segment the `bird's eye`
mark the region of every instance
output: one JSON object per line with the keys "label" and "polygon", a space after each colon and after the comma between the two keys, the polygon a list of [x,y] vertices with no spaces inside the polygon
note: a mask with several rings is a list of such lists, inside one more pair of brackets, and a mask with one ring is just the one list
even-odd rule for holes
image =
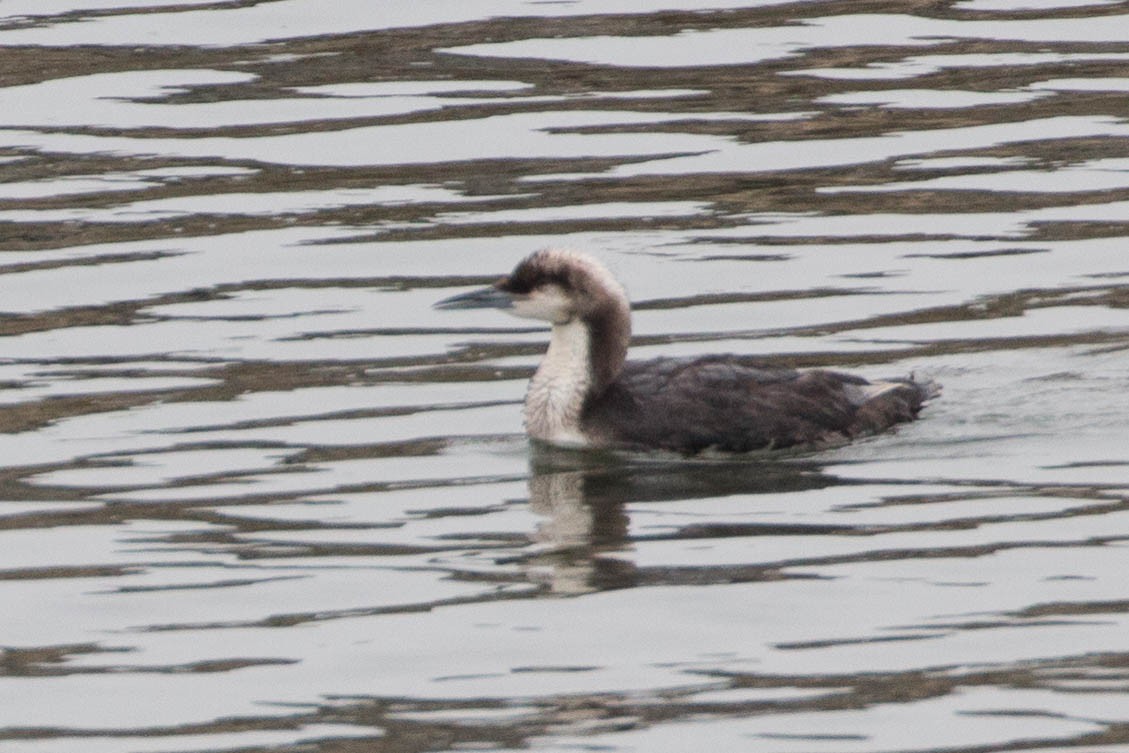
{"label": "bird's eye", "polygon": [[495,287],[501,291],[515,295],[529,295],[533,289],[529,281],[521,278],[509,277],[505,277],[497,282]]}

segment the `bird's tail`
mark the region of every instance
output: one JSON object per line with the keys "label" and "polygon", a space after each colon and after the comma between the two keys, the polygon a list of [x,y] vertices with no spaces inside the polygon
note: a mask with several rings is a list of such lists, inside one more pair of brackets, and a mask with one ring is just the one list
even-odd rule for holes
{"label": "bird's tail", "polygon": [[898,423],[914,420],[926,402],[941,394],[941,385],[930,379],[919,380],[912,373],[909,377],[878,381],[866,385],[864,389],[865,399],[859,407],[852,425],[851,434],[878,433]]}
{"label": "bird's tail", "polygon": [[911,373],[907,379],[899,380],[904,385],[915,388],[919,395],[920,399],[919,407],[930,400],[939,397],[942,392],[942,385],[931,378],[918,379],[915,374]]}

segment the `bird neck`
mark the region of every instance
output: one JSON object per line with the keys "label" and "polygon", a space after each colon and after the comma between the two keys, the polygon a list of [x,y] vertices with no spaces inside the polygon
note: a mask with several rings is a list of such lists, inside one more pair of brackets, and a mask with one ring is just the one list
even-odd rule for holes
{"label": "bird neck", "polygon": [[530,383],[525,402],[526,427],[530,435],[542,440],[559,444],[585,444],[581,423],[585,405],[592,398],[602,393],[618,376],[624,364],[630,335],[630,317],[626,302],[616,306],[604,307],[583,318],[575,317],[566,322],[553,325],[549,347]]}

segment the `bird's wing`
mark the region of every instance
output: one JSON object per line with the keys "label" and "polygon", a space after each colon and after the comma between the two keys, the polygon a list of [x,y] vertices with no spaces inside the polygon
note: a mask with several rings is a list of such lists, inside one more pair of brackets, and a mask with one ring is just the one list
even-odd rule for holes
{"label": "bird's wing", "polygon": [[880,431],[897,422],[913,419],[925,397],[915,382],[870,383],[860,377],[823,370],[800,371],[756,364],[732,356],[714,356],[695,359],[666,359],[628,364],[619,380],[588,406],[584,416],[590,430],[613,443],[694,453],[710,447],[732,452],[798,446],[819,446],[841,442],[856,435]]}

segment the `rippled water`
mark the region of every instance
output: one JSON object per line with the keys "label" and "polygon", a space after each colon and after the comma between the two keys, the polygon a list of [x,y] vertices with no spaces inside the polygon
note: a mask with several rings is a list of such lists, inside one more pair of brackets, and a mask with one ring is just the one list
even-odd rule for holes
{"label": "rippled water", "polygon": [[[1104,0],[964,0],[938,3],[747,0],[369,2],[365,0],[3,0],[0,12],[0,642],[0,747],[5,753],[207,751],[795,751],[1129,751],[1129,7]],[[529,251],[550,244],[582,247],[608,261],[636,301],[635,357],[735,351],[800,366],[831,365],[875,376],[922,373],[946,385],[919,423],[839,450],[805,456],[678,460],[532,449],[521,432],[520,400],[547,333],[491,312],[434,312],[434,301],[504,272]]]}

